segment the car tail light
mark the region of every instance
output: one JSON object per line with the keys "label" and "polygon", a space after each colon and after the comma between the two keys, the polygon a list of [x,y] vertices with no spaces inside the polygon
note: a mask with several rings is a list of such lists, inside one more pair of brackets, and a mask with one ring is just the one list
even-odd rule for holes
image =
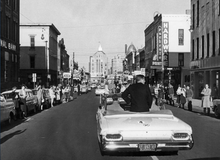
{"label": "car tail light", "polygon": [[122,139],[122,138],[121,134],[108,134],[105,136],[105,140],[108,141],[121,141]]}
{"label": "car tail light", "polygon": [[188,133],[174,133],[173,136],[174,139],[185,139],[189,137]]}

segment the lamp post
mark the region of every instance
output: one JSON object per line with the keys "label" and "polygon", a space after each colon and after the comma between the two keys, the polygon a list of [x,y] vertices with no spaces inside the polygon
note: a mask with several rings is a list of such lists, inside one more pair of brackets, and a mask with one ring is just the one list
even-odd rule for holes
{"label": "lamp post", "polygon": [[[49,80],[48,79],[50,78],[49,71],[49,54],[47,50],[48,46],[47,48],[47,42],[48,42],[46,39],[45,44],[45,61],[46,75],[46,86],[49,87]],[[42,32],[41,39],[44,40],[45,39],[44,32],[45,34],[45,29],[43,28],[42,27]]]}

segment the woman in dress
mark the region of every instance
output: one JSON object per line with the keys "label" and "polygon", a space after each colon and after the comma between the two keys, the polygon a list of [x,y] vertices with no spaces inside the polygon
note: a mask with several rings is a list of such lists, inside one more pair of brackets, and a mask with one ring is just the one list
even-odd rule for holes
{"label": "woman in dress", "polygon": [[204,89],[202,90],[201,94],[203,95],[202,98],[202,103],[203,111],[204,113],[209,115],[210,113],[211,101],[210,100],[211,96],[210,98],[211,94],[211,90],[208,85],[209,84],[206,84]]}

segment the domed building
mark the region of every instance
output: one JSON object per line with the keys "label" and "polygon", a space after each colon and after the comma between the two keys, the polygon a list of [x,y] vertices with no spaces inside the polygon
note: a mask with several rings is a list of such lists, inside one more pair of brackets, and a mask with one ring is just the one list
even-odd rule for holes
{"label": "domed building", "polygon": [[126,54],[127,66],[127,70],[131,73],[136,69],[135,64],[135,56],[137,52],[136,47],[135,48],[134,44],[131,43],[131,44],[128,48],[125,54]]}

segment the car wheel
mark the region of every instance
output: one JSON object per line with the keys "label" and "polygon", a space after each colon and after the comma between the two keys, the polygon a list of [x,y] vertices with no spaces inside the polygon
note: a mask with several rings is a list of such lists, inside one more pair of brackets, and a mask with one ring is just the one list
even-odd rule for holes
{"label": "car wheel", "polygon": [[214,109],[214,114],[216,118],[220,118],[220,112],[217,106],[215,106]]}

